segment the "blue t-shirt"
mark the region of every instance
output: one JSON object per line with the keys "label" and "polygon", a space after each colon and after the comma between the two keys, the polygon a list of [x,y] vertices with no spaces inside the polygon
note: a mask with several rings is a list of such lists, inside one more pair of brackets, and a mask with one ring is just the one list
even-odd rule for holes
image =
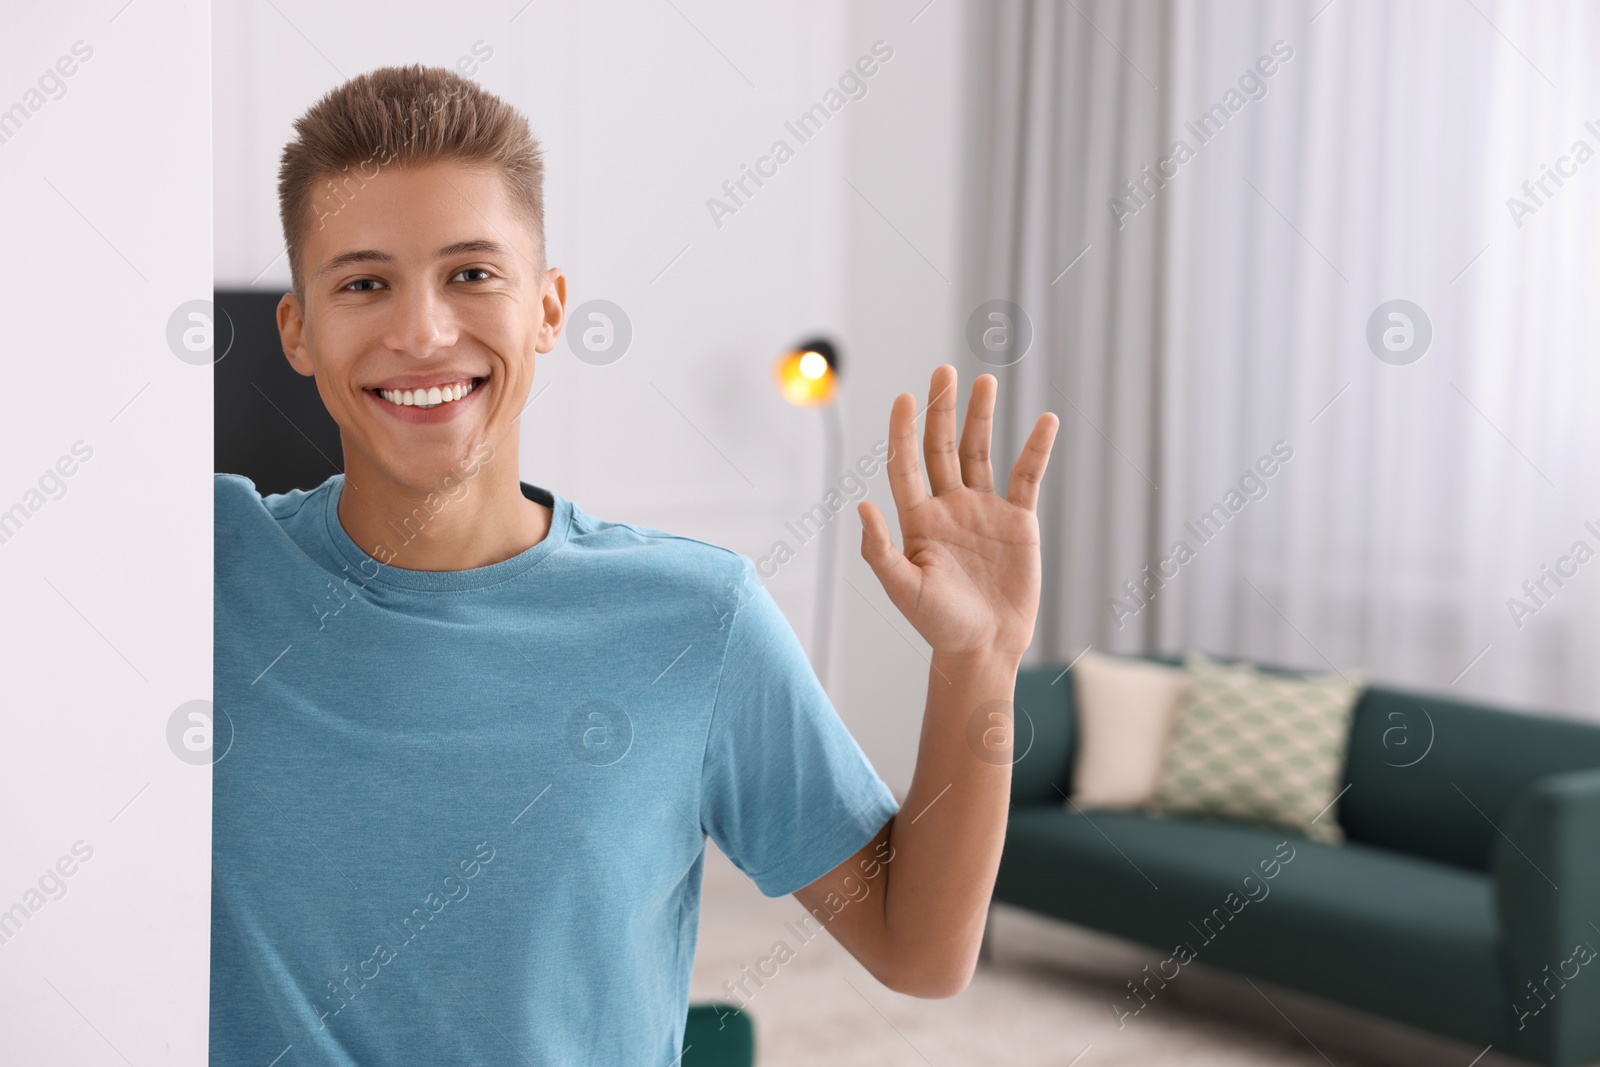
{"label": "blue t-shirt", "polygon": [[861,849],[898,809],[894,798],[838,718],[791,629],[746,557],[687,538],[592,518],[566,499],[523,482],[522,493],[554,511],[546,539],[492,566],[446,573],[383,565],[352,542],[336,515],[342,474],[313,490],[262,497],[248,479],[220,474],[215,481],[214,803],[210,1045],[213,1064],[674,1064],[680,1053],[695,946],[707,834],[770,897],[798,891]]}

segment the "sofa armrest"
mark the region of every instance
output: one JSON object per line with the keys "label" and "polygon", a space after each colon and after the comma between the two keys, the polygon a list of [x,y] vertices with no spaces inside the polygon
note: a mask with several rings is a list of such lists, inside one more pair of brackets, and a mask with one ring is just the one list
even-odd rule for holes
{"label": "sofa armrest", "polygon": [[1514,802],[1495,844],[1491,860],[1512,1011],[1510,1026],[1514,1051],[1543,1063],[1562,1065],[1600,1061],[1600,924],[1600,769],[1555,774],[1539,779]]}

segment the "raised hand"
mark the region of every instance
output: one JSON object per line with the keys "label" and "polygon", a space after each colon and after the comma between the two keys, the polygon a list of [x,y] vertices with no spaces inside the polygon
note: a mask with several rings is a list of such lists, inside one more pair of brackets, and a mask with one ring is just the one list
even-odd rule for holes
{"label": "raised hand", "polygon": [[1040,484],[1060,421],[1048,411],[1039,417],[1012,472],[1006,497],[996,495],[989,458],[997,381],[986,373],[975,381],[958,450],[957,435],[956,370],[945,364],[932,373],[924,439],[927,485],[916,449],[916,399],[910,392],[897,396],[891,409],[888,472],[904,544],[903,552],[892,543],[884,514],[870,501],[858,505],[863,524],[862,553],[892,601],[938,654],[999,654],[1019,659],[1031,641],[1041,591],[1040,539],[1036,508]]}

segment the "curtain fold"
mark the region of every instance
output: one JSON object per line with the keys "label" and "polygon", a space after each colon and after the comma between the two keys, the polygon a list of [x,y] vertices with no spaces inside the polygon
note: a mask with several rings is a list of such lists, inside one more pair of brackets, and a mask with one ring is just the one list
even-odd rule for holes
{"label": "curtain fold", "polygon": [[[977,115],[972,124],[974,175],[969,182],[970,270],[963,279],[973,307],[990,300],[1011,300],[1028,316],[1035,337],[1027,355],[1013,366],[995,367],[973,359],[970,369],[995,373],[1003,382],[995,452],[996,469],[1009,469],[1040,410],[1058,411],[1063,425],[1040,520],[1052,532],[1043,552],[1046,588],[1082,591],[1084,595],[1046,597],[1041,607],[1038,646],[1059,652],[1099,635],[1098,615],[1118,576],[1135,574],[1154,543],[1161,454],[1157,413],[1161,228],[1152,224],[1136,228],[1106,212],[1104,193],[1158,154],[1166,101],[1151,74],[1165,62],[1167,15],[1159,4],[1083,1],[1072,4],[1022,2],[973,6]],[[1123,644],[1132,648],[1153,623],[1153,614],[1134,621]],[[1150,224],[1163,207],[1156,200],[1138,221]]]}

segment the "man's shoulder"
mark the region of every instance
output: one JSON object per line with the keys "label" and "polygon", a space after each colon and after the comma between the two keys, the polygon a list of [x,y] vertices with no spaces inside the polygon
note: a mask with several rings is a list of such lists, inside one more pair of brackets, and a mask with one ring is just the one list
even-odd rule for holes
{"label": "man's shoulder", "polygon": [[312,495],[323,490],[327,484],[310,491],[294,489],[282,494],[262,495],[251,478],[242,475],[218,472],[214,477],[214,508],[216,520],[220,524],[251,516],[262,515],[276,519],[287,518],[299,510]]}
{"label": "man's shoulder", "polygon": [[259,500],[260,496],[252,480],[245,476],[227,473],[215,473],[214,478],[214,490],[215,500],[220,503],[227,502],[231,503],[241,499]]}
{"label": "man's shoulder", "polygon": [[633,522],[617,522],[597,518],[574,506],[569,546],[576,551],[593,553],[597,559],[603,559],[618,573],[627,574],[631,584],[641,583],[648,587],[691,589],[719,599],[732,597],[742,601],[755,581],[754,563],[748,556],[711,542]]}
{"label": "man's shoulder", "polygon": [[639,523],[601,519],[573,505],[570,543],[581,549],[636,557],[644,566],[662,570],[681,569],[692,572],[728,573],[740,571],[754,564],[748,558],[732,549],[690,536],[663,530]]}
{"label": "man's shoulder", "polygon": [[240,528],[249,526],[266,518],[262,497],[251,479],[240,475],[219,473],[214,475],[214,525],[219,537],[225,532],[232,534]]}

